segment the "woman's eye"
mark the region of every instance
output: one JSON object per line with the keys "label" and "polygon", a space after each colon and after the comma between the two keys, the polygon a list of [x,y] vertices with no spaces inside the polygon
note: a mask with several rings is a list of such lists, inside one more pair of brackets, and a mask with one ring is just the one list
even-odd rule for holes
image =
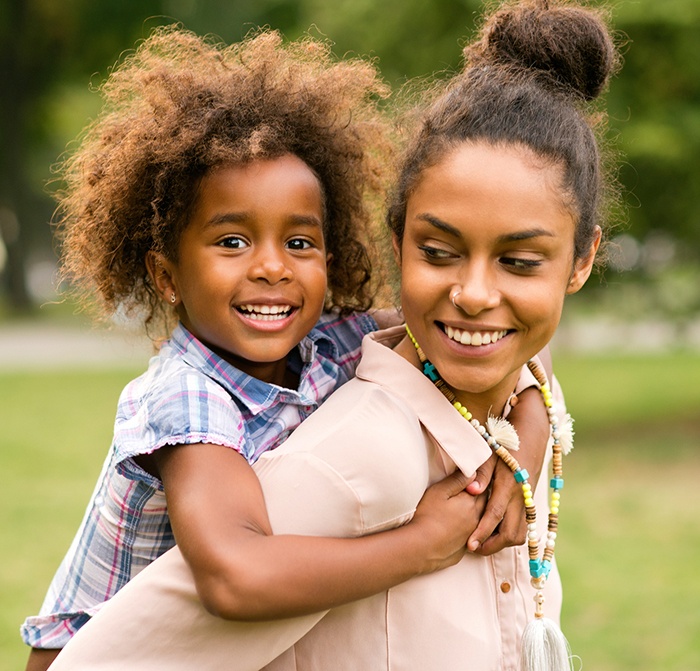
{"label": "woman's eye", "polygon": [[423,252],[424,256],[429,260],[446,260],[451,258],[455,255],[445,250],[427,245],[419,245],[419,249]]}
{"label": "woman's eye", "polygon": [[288,248],[295,251],[300,251],[312,248],[312,243],[308,240],[304,239],[296,238],[291,240],[287,244]]}
{"label": "woman's eye", "polygon": [[230,249],[240,249],[244,248],[248,246],[247,242],[241,238],[237,236],[229,236],[219,241],[218,245]]}
{"label": "woman's eye", "polygon": [[512,257],[503,257],[500,259],[501,263],[514,269],[523,271],[532,270],[538,268],[541,264],[541,260]]}

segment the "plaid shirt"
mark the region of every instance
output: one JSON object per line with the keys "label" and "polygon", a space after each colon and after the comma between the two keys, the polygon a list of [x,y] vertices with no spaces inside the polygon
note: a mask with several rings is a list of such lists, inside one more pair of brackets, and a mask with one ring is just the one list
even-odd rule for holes
{"label": "plaid shirt", "polygon": [[278,446],[329,394],[353,376],[359,359],[362,336],[377,329],[374,319],[363,313],[344,318],[326,313],[290,356],[289,367],[301,376],[298,390],[287,389],[250,377],[214,354],[180,325],[143,375],[129,383],[120,396],[113,443],[79,530],[53,580],[38,616],[28,617],[21,629],[23,641],[34,648],[61,648],[88,619],[131,578],[175,544],[161,481],[142,470],[131,457],[150,453],[166,445],[213,442],[238,450],[251,464],[263,453]]}

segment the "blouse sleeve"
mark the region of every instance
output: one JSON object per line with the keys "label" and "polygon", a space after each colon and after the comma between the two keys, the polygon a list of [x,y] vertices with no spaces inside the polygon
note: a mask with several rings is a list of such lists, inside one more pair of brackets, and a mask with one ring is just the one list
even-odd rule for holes
{"label": "blouse sleeve", "polygon": [[138,455],[149,454],[166,445],[210,443],[226,446],[236,450],[248,459],[253,455],[254,447],[248,436],[241,412],[230,394],[214,381],[202,373],[179,362],[173,362],[168,368],[160,370],[157,377],[143,382],[144,386],[148,384],[147,391],[142,394],[135,393],[128,386],[122,394],[115,423],[114,446],[117,463]]}

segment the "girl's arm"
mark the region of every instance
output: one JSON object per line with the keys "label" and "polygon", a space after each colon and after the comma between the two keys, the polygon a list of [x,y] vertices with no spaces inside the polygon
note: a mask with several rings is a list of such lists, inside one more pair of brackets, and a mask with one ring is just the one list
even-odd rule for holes
{"label": "girl's arm", "polygon": [[61,649],[39,649],[33,648],[30,653],[25,671],[46,671],[61,651]]}
{"label": "girl's arm", "polygon": [[216,445],[198,444],[162,448],[154,454],[154,461],[164,485],[171,522],[177,542],[194,575],[198,593],[206,609],[221,618],[252,620],[280,618],[319,611],[378,593],[417,575],[431,572],[456,563],[463,556],[466,541],[483,512],[484,497],[467,494],[464,490],[470,481],[459,472],[428,489],[410,523],[392,530],[358,538],[333,538],[272,534],[261,487],[255,473],[245,459],[232,449]]}

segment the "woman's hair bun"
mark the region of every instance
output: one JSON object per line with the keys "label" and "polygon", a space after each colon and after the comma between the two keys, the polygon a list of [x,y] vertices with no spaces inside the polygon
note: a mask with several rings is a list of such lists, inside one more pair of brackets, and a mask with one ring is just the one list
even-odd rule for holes
{"label": "woman's hair bun", "polygon": [[481,39],[464,50],[468,68],[473,65],[500,64],[523,67],[529,70],[544,73],[560,85],[564,85],[577,92],[587,100],[592,100],[600,94],[618,63],[618,55],[610,33],[601,15],[593,10],[541,0],[537,2],[525,1],[503,7],[487,18],[481,32]]}

